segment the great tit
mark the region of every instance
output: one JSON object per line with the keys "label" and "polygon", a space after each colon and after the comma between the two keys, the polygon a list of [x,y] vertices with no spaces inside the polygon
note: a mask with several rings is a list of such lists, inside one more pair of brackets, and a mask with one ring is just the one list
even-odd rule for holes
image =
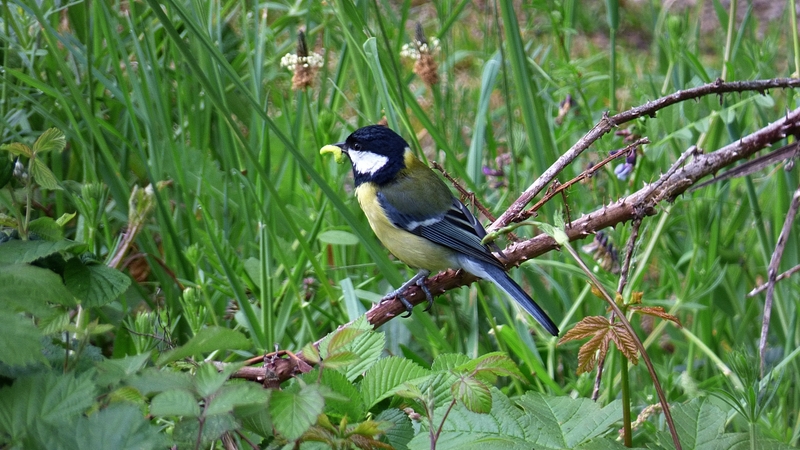
{"label": "great tit", "polygon": [[321,153],[334,153],[337,162],[344,162],[343,153],[352,163],[356,197],[374,232],[388,250],[407,265],[420,271],[414,277],[383,299],[400,298],[410,315],[412,306],[402,295],[406,288],[414,284],[418,285],[426,295],[430,306],[433,298],[424,283],[430,273],[448,269],[462,269],[478,277],[490,280],[514,300],[554,336],[558,335],[559,329],[548,316],[505,271],[503,264],[481,243],[487,232],[464,204],[453,196],[446,184],[428,167],[415,156],[404,139],[387,127],[375,125],[358,129],[343,142],[322,147]]}

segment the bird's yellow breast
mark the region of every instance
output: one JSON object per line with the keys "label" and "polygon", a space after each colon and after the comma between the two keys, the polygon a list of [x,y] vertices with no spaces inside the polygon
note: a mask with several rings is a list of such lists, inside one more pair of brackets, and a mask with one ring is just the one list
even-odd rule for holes
{"label": "bird's yellow breast", "polygon": [[453,267],[454,252],[450,249],[434,243],[397,227],[389,221],[377,199],[378,187],[373,183],[366,182],[356,188],[355,193],[360,205],[366,216],[374,233],[389,251],[408,266],[419,269],[425,269],[435,272]]}

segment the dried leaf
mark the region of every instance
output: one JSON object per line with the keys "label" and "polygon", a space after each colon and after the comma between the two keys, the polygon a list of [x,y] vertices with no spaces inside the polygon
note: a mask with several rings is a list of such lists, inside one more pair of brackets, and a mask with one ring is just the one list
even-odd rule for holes
{"label": "dried leaf", "polygon": [[615,322],[609,334],[611,339],[613,340],[617,347],[628,360],[635,365],[638,364],[638,349],[636,346],[634,339],[629,333],[627,329],[619,322]]}
{"label": "dried leaf", "polygon": [[609,334],[608,332],[609,328],[607,326],[604,333],[599,331],[579,349],[578,359],[579,365],[576,373],[579,375],[583,373],[592,371],[596,367],[598,359],[604,358],[608,351]]}
{"label": "dried leaf", "polygon": [[639,313],[657,317],[674,322],[677,326],[682,328],[682,325],[677,317],[673,315],[666,312],[663,307],[657,306],[630,306],[629,309]]}
{"label": "dried leaf", "polygon": [[570,330],[559,340],[559,344],[570,341],[585,338],[591,338],[579,349],[577,374],[592,371],[596,366],[598,360],[604,358],[608,351],[608,343],[612,340],[624,356],[634,364],[638,364],[638,351],[634,339],[620,322],[611,323],[608,318],[601,316],[590,316],[581,320],[574,328]]}
{"label": "dried leaf", "polygon": [[602,316],[588,316],[583,319],[573,328],[566,333],[559,341],[559,345],[574,340],[591,337],[598,332],[605,332],[611,325],[608,319]]}
{"label": "dried leaf", "polygon": [[631,305],[637,305],[642,303],[643,293],[642,291],[636,291],[631,294],[630,306]]}

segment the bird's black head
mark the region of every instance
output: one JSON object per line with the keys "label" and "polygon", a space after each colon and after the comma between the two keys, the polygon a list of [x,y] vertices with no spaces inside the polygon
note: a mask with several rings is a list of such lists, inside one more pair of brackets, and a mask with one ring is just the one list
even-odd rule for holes
{"label": "bird's black head", "polygon": [[356,186],[366,182],[373,182],[379,185],[387,183],[394,179],[398,172],[405,168],[404,157],[405,151],[408,145],[404,139],[388,127],[377,125],[371,125],[357,130],[348,137],[345,142],[337,144],[350,159],[353,166],[353,170]]}

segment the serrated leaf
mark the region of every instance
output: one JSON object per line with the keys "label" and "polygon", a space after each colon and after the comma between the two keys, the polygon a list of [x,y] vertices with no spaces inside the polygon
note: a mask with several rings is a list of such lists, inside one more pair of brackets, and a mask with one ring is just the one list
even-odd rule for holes
{"label": "serrated leaf", "polygon": [[33,151],[27,146],[21,143],[15,143],[0,145],[0,150],[4,150],[9,152],[12,154],[20,156],[24,156],[29,158],[33,156]]}
{"label": "serrated leaf", "polygon": [[[671,407],[671,412],[680,441],[684,448],[700,448],[712,450],[721,448],[717,443],[724,431],[727,415],[722,409],[704,399],[700,398],[685,404],[676,404]],[[673,442],[668,438],[670,443]]]}
{"label": "serrated leaf", "polygon": [[606,333],[599,332],[583,345],[579,348],[578,359],[579,364],[576,373],[578,375],[592,371],[596,366],[599,360],[602,360],[608,352],[609,334]]}
{"label": "serrated leaf", "polygon": [[334,331],[326,347],[326,353],[321,353],[322,359],[327,359],[331,355],[343,349],[352,342],[359,336],[367,332],[366,330],[361,330],[347,327],[342,329]]}
{"label": "serrated leaf", "polygon": [[211,415],[231,412],[236,407],[254,404],[259,404],[266,408],[271,392],[254,383],[232,383],[224,386],[208,400],[205,415]]}
{"label": "serrated leaf", "polygon": [[33,145],[33,151],[38,154],[53,151],[61,152],[66,146],[66,141],[64,133],[60,130],[56,128],[50,128],[43,133],[35,142]]}
{"label": "serrated leaf", "polygon": [[638,349],[635,342],[623,325],[618,322],[611,323],[607,318],[599,316],[591,316],[583,319],[559,340],[559,344],[570,341],[592,336],[579,350],[578,359],[579,365],[577,373],[579,374],[593,370],[598,359],[602,359],[607,353],[609,341],[613,341],[624,356],[634,364],[638,364]]}
{"label": "serrated leaf", "polygon": [[436,356],[431,366],[431,371],[443,371],[452,369],[470,363],[470,358],[464,354],[456,353],[447,353]]}
{"label": "serrated leaf", "polygon": [[72,258],[66,263],[64,274],[65,284],[75,297],[81,300],[82,305],[86,307],[98,307],[110,303],[119,297],[130,285],[130,278],[116,269],[100,264],[85,264],[78,258]]}
{"label": "serrated leaf", "polygon": [[319,351],[316,346],[312,343],[308,343],[303,347],[302,351],[304,359],[310,364],[314,365],[319,363],[321,359],[320,356]]}
{"label": "serrated leaf", "polygon": [[360,388],[366,408],[370,409],[378,402],[392,395],[407,382],[429,376],[431,372],[418,365],[410,360],[394,356],[392,357],[384,358],[379,361],[366,372],[360,386]]}
{"label": "serrated leaf", "polygon": [[46,164],[39,159],[32,159],[31,172],[37,184],[43,188],[50,190],[62,190],[55,175]]}
{"label": "serrated leaf", "polygon": [[117,384],[120,381],[135,374],[144,367],[150,359],[150,351],[142,354],[121,358],[104,360],[96,365],[97,375],[96,382],[98,386],[108,386]]}
{"label": "serrated leaf", "polygon": [[250,342],[243,334],[237,331],[216,326],[212,326],[199,330],[185,345],[164,353],[157,359],[157,365],[161,365],[184,358],[203,353],[209,353],[216,350],[241,349],[246,349],[250,347]]}
{"label": "serrated leaf", "polygon": [[14,264],[29,263],[53,254],[74,249],[86,245],[81,243],[66,240],[62,240],[54,242],[42,240],[30,241],[14,240],[0,244],[0,265],[5,264]]}
{"label": "serrated leaf", "polygon": [[565,397],[553,397],[529,391],[517,401],[531,419],[530,426],[535,429],[542,430],[541,434],[531,442],[549,448],[574,448],[606,433],[621,418],[621,401],[615,401],[603,407],[589,399]]}
{"label": "serrated leaf", "polygon": [[[319,345],[320,354],[325,362],[325,356],[333,353],[330,349],[333,341],[333,347],[339,352],[347,351],[359,356],[358,360],[340,370],[352,382],[377,361],[385,345],[385,337],[383,333],[373,331],[371,326],[366,320],[364,315],[342,330],[338,330],[325,337]],[[341,337],[337,337],[338,333],[348,329],[353,329],[344,333]],[[333,339],[347,341],[343,345]]]}
{"label": "serrated leaf", "polygon": [[395,448],[406,448],[407,444],[414,436],[414,429],[411,421],[406,413],[399,409],[393,408],[382,410],[375,418],[375,420],[392,423],[392,427],[387,430],[384,434],[389,444]]}
{"label": "serrated leaf", "polygon": [[483,376],[490,374],[493,376],[512,376],[522,380],[523,377],[517,366],[512,359],[508,357],[505,353],[499,352],[493,352],[481,356],[455,369],[473,373],[479,376]]}
{"label": "serrated leaf", "polygon": [[30,232],[34,233],[41,238],[48,241],[58,241],[64,239],[64,233],[62,227],[58,225],[54,219],[45,216],[31,221],[28,228]]}
{"label": "serrated leaf", "polygon": [[324,399],[316,385],[305,385],[298,392],[278,391],[273,391],[269,405],[269,409],[274,427],[283,436],[292,442],[297,439],[316,422],[318,416],[322,413],[324,405]]}
{"label": "serrated leaf", "polygon": [[108,395],[110,402],[127,402],[139,405],[146,405],[146,399],[136,388],[129,386],[123,386],[112,391]]}
{"label": "serrated leaf", "polygon": [[682,328],[682,325],[677,317],[665,311],[663,307],[657,306],[629,306],[629,310],[630,309],[638,313],[658,317],[662,319],[671,321],[675,323],[679,328]]}
{"label": "serrated leaf", "polygon": [[634,365],[638,364],[638,349],[633,337],[629,333],[627,329],[620,322],[615,322],[609,333],[610,336],[620,352]]}
{"label": "serrated leaf", "polygon": [[227,380],[231,371],[229,365],[222,371],[218,371],[216,366],[209,361],[200,365],[197,369],[194,379],[195,392],[202,398],[207,399],[217,394]]}
{"label": "serrated leaf", "polygon": [[453,397],[462,402],[468,410],[477,413],[487,413],[491,410],[492,402],[491,392],[488,386],[480,381],[470,376],[465,375],[458,378],[458,380],[452,385],[451,390]]}
{"label": "serrated leaf", "polygon": [[144,416],[137,405],[121,403],[116,403],[88,417],[78,417],[67,425],[58,426],[52,425],[41,427],[37,430],[35,443],[30,447],[41,448],[56,448],[66,450],[80,450],[100,448],[109,448],[124,450],[134,450],[164,448],[168,447],[169,443],[164,434],[159,432],[159,427],[153,425]]}
{"label": "serrated leaf", "polygon": [[44,362],[42,342],[42,334],[33,323],[31,319],[19,314],[12,313],[6,310],[0,310],[0,352],[0,362],[12,366],[21,366],[38,362]]}
{"label": "serrated leaf", "polygon": [[137,375],[131,377],[126,380],[127,384],[137,389],[144,395],[178,389],[189,390],[193,388],[193,379],[187,372],[177,372],[169,370],[161,370],[154,368],[147,368]]}
{"label": "serrated leaf", "polygon": [[49,270],[25,264],[4,265],[0,264],[0,290],[0,304],[4,304],[13,311],[27,311],[39,317],[49,317],[52,313],[51,308],[48,303],[53,302],[72,307],[76,304],[75,299],[63,283],[59,275]]}
{"label": "serrated leaf", "polygon": [[339,230],[329,230],[322,232],[318,235],[318,239],[322,242],[327,244],[353,246],[354,245],[358,245],[360,242],[357,236],[350,232]]}
{"label": "serrated leaf", "polygon": [[76,376],[69,374],[44,373],[37,375],[19,378],[11,385],[0,389],[0,435],[9,436],[12,441],[19,441],[43,424],[63,425],[82,415],[91,407],[96,395],[95,386],[89,376]]}
{"label": "serrated leaf", "polygon": [[150,407],[150,414],[157,416],[169,416],[198,417],[201,413],[200,408],[193,394],[187,390],[179,389],[177,390],[171,390],[160,393],[152,399]]}
{"label": "serrated leaf", "polygon": [[318,378],[321,385],[327,387],[330,391],[337,395],[325,395],[326,402],[325,407],[326,412],[335,416],[342,417],[346,416],[353,420],[363,417],[366,411],[361,393],[341,372],[334,370],[322,370],[321,378],[318,371],[313,371],[303,375],[303,380],[310,384],[316,382]]}
{"label": "serrated leaf", "polygon": [[211,448],[211,443],[221,438],[224,433],[236,429],[237,424],[233,416],[229,414],[219,414],[205,417],[202,428],[200,428],[198,419],[191,418],[185,419],[178,422],[175,427],[172,436],[174,440],[177,444],[177,448],[196,448],[199,434],[200,446],[204,448]]}
{"label": "serrated leaf", "polygon": [[322,363],[325,367],[329,368],[336,369],[344,368],[353,364],[354,364],[360,360],[360,356],[353,352],[347,351],[343,351],[332,354],[328,358],[323,360]]}

